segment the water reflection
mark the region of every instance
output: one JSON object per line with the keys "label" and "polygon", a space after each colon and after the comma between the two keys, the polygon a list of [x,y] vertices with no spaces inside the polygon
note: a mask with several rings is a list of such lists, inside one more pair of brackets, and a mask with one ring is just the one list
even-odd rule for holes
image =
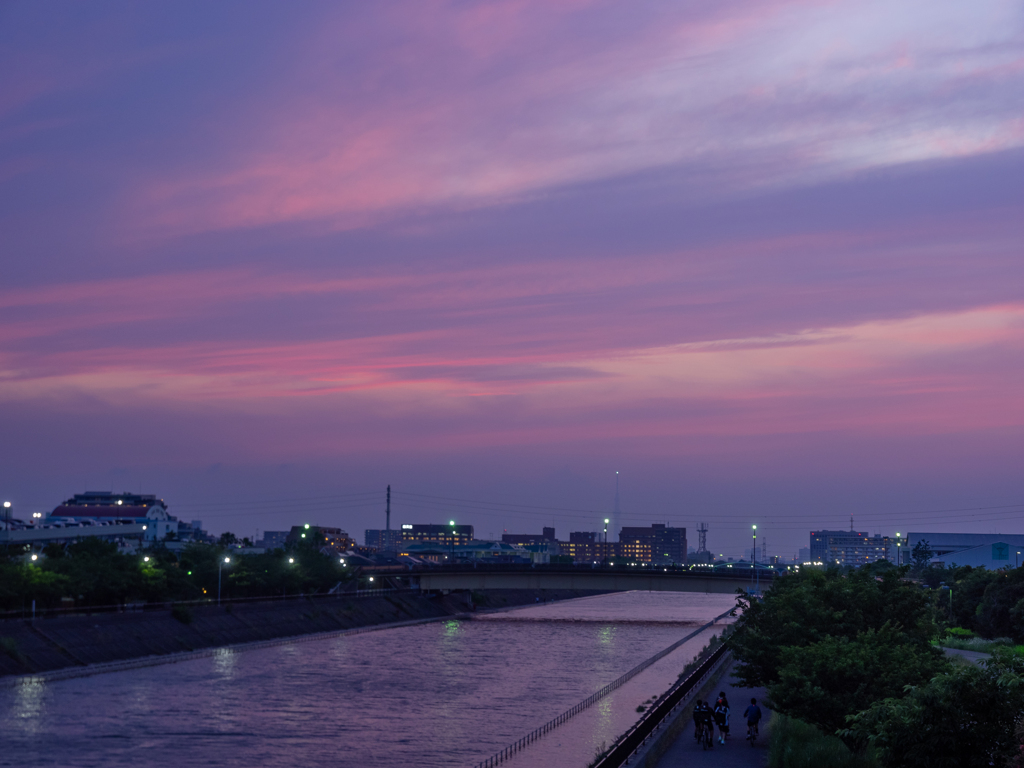
{"label": "water reflection", "polygon": [[221,677],[230,678],[234,675],[236,660],[239,652],[229,648],[222,648],[216,650],[213,656],[215,672]]}
{"label": "water reflection", "polygon": [[43,682],[27,681],[18,684],[15,689],[15,698],[12,715],[20,721],[20,726],[30,732],[34,733],[39,722],[45,713],[46,686]]}
{"label": "water reflection", "polygon": [[[623,601],[617,596],[541,606],[550,620],[515,621],[517,610],[502,614],[508,620],[448,621],[243,652],[221,651],[212,656],[180,663],[45,684],[0,689],[0,719],[6,724],[1,761],[19,765],[132,766],[145,765],[306,766],[468,766],[509,744],[620,676],[634,665],[693,630],[685,623],[710,618],[730,606],[731,596],[708,601],[704,595],[654,595],[638,593]],[[635,716],[636,703],[668,686],[683,661],[668,671],[659,671],[662,661],[522,754],[525,764],[586,767],[602,739],[610,742]],[[615,623],[631,618],[646,622],[669,615],[683,623]]]}

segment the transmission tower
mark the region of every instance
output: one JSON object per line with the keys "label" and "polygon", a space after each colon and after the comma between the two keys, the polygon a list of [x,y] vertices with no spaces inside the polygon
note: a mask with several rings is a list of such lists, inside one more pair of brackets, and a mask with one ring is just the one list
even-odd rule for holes
{"label": "transmission tower", "polygon": [[699,523],[697,528],[698,538],[698,552],[702,553],[707,551],[707,539],[708,527],[706,523],[702,522]]}

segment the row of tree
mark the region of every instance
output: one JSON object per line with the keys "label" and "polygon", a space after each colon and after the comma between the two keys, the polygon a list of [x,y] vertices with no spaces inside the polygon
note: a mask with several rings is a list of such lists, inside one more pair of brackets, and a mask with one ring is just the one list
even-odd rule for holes
{"label": "row of tree", "polygon": [[962,627],[986,638],[1008,637],[1019,643],[1024,643],[1024,568],[1010,568],[994,571],[976,567],[965,566],[945,568],[924,568],[917,576],[928,586],[936,591],[935,607],[937,620],[943,626]]}
{"label": "row of tree", "polygon": [[227,544],[190,544],[177,554],[161,546],[135,554],[120,553],[116,544],[92,537],[67,545],[49,545],[37,560],[31,560],[21,548],[13,547],[0,551],[0,610],[26,609],[34,599],[38,608],[58,607],[71,598],[76,606],[92,606],[216,599],[219,575],[223,598],[259,597],[327,591],[352,575],[336,556],[321,553],[313,544],[299,544],[263,554],[241,554]]}
{"label": "row of tree", "polygon": [[1024,660],[1007,650],[997,652],[988,665],[952,664],[932,642],[938,634],[932,591],[906,578],[907,569],[883,563],[846,572],[810,570],[778,578],[763,600],[740,599],[744,609],[741,625],[730,641],[741,664],[738,675],[747,686],[766,686],[772,709],[840,736],[854,750],[873,749],[884,766],[920,767],[1012,765],[1019,756],[1021,742],[1015,730],[1024,718]]}

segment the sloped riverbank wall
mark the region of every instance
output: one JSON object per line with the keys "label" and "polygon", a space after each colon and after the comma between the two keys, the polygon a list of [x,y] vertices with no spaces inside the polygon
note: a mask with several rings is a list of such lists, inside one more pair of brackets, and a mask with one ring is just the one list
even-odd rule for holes
{"label": "sloped riverbank wall", "polygon": [[326,598],[216,604],[115,613],[76,614],[30,620],[9,620],[0,622],[0,676],[21,675],[245,643],[419,620],[440,619],[478,609],[492,609],[586,596],[600,593],[586,590],[494,590],[483,592],[454,592],[444,596],[405,592],[368,596],[334,596]]}

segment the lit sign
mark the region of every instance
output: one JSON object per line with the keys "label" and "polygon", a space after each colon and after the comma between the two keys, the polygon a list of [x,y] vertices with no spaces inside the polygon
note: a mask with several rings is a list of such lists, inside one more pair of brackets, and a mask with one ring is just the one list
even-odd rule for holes
{"label": "lit sign", "polygon": [[412,524],[403,524],[402,527],[403,530],[410,530],[414,527],[413,526]]}

